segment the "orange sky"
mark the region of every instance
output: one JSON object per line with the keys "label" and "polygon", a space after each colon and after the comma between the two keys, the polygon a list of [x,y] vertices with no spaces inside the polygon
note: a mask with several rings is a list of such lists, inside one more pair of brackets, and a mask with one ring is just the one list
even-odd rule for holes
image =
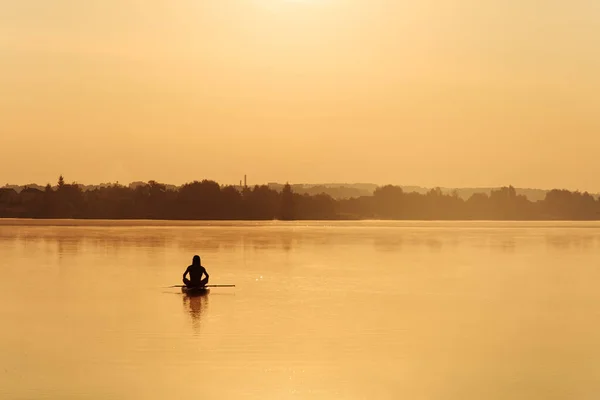
{"label": "orange sky", "polygon": [[600,191],[600,3],[596,0],[506,0],[501,2],[463,0],[0,0],[0,183],[55,182],[58,174],[83,183],[153,179],[174,184],[207,177],[225,183],[237,183],[246,172],[250,182],[365,182],[447,187],[515,185],[521,187],[564,188]]}

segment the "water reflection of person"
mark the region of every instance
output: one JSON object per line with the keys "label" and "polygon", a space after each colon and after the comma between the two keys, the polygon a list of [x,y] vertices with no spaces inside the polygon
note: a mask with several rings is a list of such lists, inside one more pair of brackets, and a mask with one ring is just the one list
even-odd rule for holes
{"label": "water reflection of person", "polygon": [[198,330],[200,327],[200,322],[202,314],[207,309],[208,303],[208,296],[204,295],[200,295],[194,296],[184,295],[183,298],[184,309],[188,312],[192,320],[194,330]]}

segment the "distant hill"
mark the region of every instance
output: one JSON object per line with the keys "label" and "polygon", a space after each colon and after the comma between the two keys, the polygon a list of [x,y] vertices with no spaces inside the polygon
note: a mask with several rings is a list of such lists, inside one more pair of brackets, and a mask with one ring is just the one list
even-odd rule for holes
{"label": "distant hill", "polygon": [[[339,184],[330,183],[326,184],[291,184],[292,190],[296,193],[314,195],[323,193],[327,194],[336,199],[340,199],[365,196],[372,196],[374,191],[378,186],[374,184],[365,184],[361,183],[357,184]],[[284,184],[276,183],[269,183],[268,185],[271,189],[279,191],[283,189]]]}
{"label": "distant hill", "polygon": [[7,184],[1,188],[12,189],[13,189],[18,193],[20,193],[23,189],[28,188],[32,188],[40,190],[44,190],[46,186],[42,186],[35,184],[31,183],[33,184],[21,185],[13,185]]}
{"label": "distant hill", "polygon": [[[347,183],[329,183],[327,184],[297,184],[291,185],[295,193],[314,195],[321,193],[325,193],[336,199],[339,199],[364,196],[371,196],[379,185],[366,183],[353,184]],[[500,189],[497,187],[484,187],[482,188],[440,188],[443,193],[451,193],[456,191],[458,196],[466,200],[476,193],[484,193],[488,195],[494,190]],[[534,202],[544,199],[548,190],[541,189],[521,188],[516,188],[517,194],[526,196],[529,200]],[[415,192],[421,194],[425,194],[433,188],[417,186],[406,186],[400,185],[404,192]],[[283,188],[283,184],[277,183],[268,183],[269,187],[279,191]],[[595,198],[599,198],[600,194],[596,193],[589,193]]]}
{"label": "distant hill", "polygon": [[[443,193],[451,193],[455,191],[457,192],[458,196],[466,200],[476,193],[484,193],[488,195],[494,190],[500,189],[497,187],[488,187],[484,188],[440,188]],[[518,195],[523,195],[533,202],[544,199],[548,190],[523,188],[515,188]],[[405,192],[416,192],[422,194],[426,193],[432,189],[418,186],[401,186]],[[597,195],[593,196],[597,198]]]}

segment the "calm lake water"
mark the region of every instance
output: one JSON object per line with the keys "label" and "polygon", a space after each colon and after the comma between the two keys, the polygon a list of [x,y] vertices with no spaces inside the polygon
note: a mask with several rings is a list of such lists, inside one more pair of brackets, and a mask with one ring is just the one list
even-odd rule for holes
{"label": "calm lake water", "polygon": [[[0,220],[0,399],[166,399],[170,398],[327,399],[597,399],[600,395],[600,223],[420,222],[209,223],[205,222],[31,221]],[[208,296],[191,298],[165,286],[180,284],[182,274],[194,254],[200,254],[213,283],[233,284],[237,287],[213,289]]]}

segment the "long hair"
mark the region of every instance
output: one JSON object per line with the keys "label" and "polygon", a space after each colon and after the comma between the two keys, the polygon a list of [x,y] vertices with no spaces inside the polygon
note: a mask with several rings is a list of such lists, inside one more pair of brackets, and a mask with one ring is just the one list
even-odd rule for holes
{"label": "long hair", "polygon": [[201,261],[200,256],[196,255],[193,258],[193,262],[192,264],[196,266],[197,266],[201,265]]}

